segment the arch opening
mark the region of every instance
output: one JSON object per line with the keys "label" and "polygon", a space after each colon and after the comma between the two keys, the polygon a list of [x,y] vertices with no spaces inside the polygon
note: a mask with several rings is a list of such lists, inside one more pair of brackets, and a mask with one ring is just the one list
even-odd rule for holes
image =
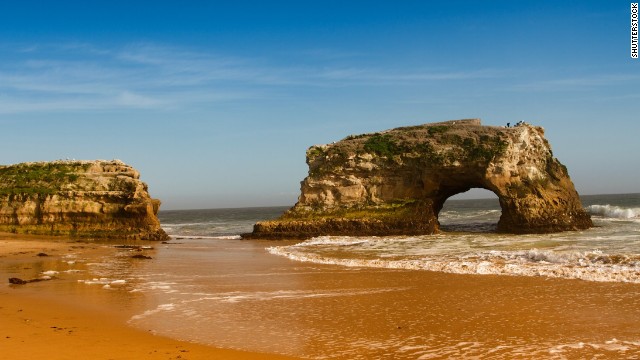
{"label": "arch opening", "polygon": [[442,203],[435,213],[436,214],[441,231],[446,232],[497,232],[497,226],[502,214],[501,204],[497,195],[493,191],[478,187],[461,191],[444,198]]}

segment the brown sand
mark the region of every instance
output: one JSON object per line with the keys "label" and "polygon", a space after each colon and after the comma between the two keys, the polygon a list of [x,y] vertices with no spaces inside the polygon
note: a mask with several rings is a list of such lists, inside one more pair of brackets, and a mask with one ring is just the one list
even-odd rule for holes
{"label": "brown sand", "polygon": [[[80,302],[78,298],[53,294],[42,291],[42,286],[35,290],[32,284],[13,286],[6,285],[7,278],[3,278],[0,288],[0,348],[2,358],[11,359],[80,359],[84,358],[101,359],[291,359],[287,357],[214,348],[159,336],[127,326],[124,318],[112,309],[98,308],[94,305]],[[80,244],[55,238],[18,237],[14,235],[0,234],[0,261],[3,265],[22,264],[40,252],[54,254],[66,251],[72,246],[82,247],[87,251],[98,251],[100,246],[93,244]]]}
{"label": "brown sand", "polygon": [[[190,274],[199,271],[220,276],[201,280],[216,294],[276,294],[271,299],[262,301],[215,301],[204,303],[205,324],[187,323],[196,335],[204,332],[217,346],[252,350],[256,352],[223,350],[152,335],[149,330],[161,332],[175,327],[176,323],[167,324],[168,315],[136,322],[137,330],[125,325],[132,314],[173,301],[161,292],[140,294],[118,291],[104,291],[100,287],[86,286],[65,292],[63,281],[11,286],[6,284],[7,275],[35,276],[50,266],[40,264],[48,258],[36,258],[37,252],[48,252],[53,258],[71,250],[95,256],[115,249],[98,244],[65,242],[58,239],[29,239],[0,236],[0,352],[5,358],[22,359],[44,358],[61,359],[91,358],[106,359],[148,358],[153,359],[272,359],[285,358],[261,352],[280,352],[302,357],[327,356],[338,359],[437,359],[460,358],[527,359],[640,358],[640,285],[526,277],[458,275],[421,271],[374,269],[349,269],[337,266],[300,263],[265,253],[264,248],[274,244],[256,241],[217,240],[204,247],[199,240],[157,249],[152,255],[158,260],[144,263],[156,272],[161,267]],[[181,264],[187,252],[197,252],[202,258],[192,257],[191,267],[173,268],[167,264]],[[182,322],[180,315],[169,321]],[[139,307],[139,299],[147,302]],[[281,294],[293,294],[289,299]]]}

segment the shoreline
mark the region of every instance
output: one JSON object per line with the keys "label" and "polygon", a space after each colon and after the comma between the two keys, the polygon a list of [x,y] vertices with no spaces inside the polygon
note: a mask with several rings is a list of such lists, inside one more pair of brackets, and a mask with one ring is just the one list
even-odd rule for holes
{"label": "shoreline", "polygon": [[[151,329],[146,331],[127,325],[127,317],[116,307],[106,308],[79,295],[48,289],[55,280],[23,285],[9,285],[7,276],[3,276],[0,291],[0,346],[4,357],[15,359],[32,359],[36,358],[59,359],[83,358],[90,354],[94,359],[131,359],[135,358],[156,359],[234,359],[242,360],[257,359],[279,360],[294,359],[286,356],[218,348],[174,339],[154,334]],[[20,267],[22,271],[27,270],[29,262],[37,261],[35,257],[39,252],[51,253],[50,258],[68,251],[74,246],[83,246],[83,252],[104,251],[104,244],[58,238],[0,233],[0,262],[3,266]]]}
{"label": "shoreline", "polygon": [[96,309],[88,309],[78,305],[73,299],[65,299],[39,298],[40,294],[29,294],[1,291],[0,296],[0,315],[2,319],[0,330],[3,357],[14,359],[62,359],[81,358],[90,354],[93,359],[133,359],[137,358],[154,359],[267,359],[276,360],[293,358],[283,356],[217,348],[168,338],[133,328],[120,320],[114,320],[111,316]]}
{"label": "shoreline", "polygon": [[[592,282],[538,277],[448,274],[438,272],[396,269],[348,268],[337,266],[295,262],[266,252],[272,241],[204,240],[184,240],[144,252],[157,260],[130,260],[132,252],[114,248],[112,243],[79,243],[72,240],[15,236],[10,239],[0,237],[0,340],[6,357],[18,359],[44,358],[67,359],[96,354],[102,359],[284,359],[307,358],[362,359],[393,357],[398,359],[483,357],[492,354],[498,359],[520,358],[578,359],[588,357],[610,359],[640,355],[639,321],[640,315],[640,288],[637,284]],[[125,275],[156,274],[145,282],[160,285],[172,284],[164,291],[136,291],[137,287],[106,289],[100,284],[81,284],[74,279],[91,276],[95,273],[64,274],[68,252],[87,255],[78,257],[77,269],[87,260],[126,266]],[[41,273],[55,267],[46,261],[58,262],[61,279],[20,285],[8,285],[5,275]],[[200,313],[199,317],[184,317],[190,311]],[[194,278],[185,282],[174,280],[186,276]],[[36,257],[43,250],[50,256]]]}

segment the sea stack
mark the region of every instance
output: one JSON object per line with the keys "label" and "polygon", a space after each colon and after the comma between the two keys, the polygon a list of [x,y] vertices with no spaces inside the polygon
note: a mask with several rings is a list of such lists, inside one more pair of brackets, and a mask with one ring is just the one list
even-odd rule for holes
{"label": "sea stack", "polygon": [[132,167],[118,160],[75,161],[62,161],[24,163],[0,167],[0,231],[16,233],[44,235],[62,235],[87,238],[108,238],[154,240],[165,240],[169,237],[161,228],[157,217],[160,201],[149,196],[147,185],[139,179],[141,174]]}
{"label": "sea stack", "polygon": [[482,188],[496,193],[503,211],[497,226],[498,232],[519,233],[544,233],[585,229],[593,226],[590,217],[583,208],[578,195],[565,167],[554,157],[543,128],[520,122],[513,126],[483,126],[478,118],[458,120],[397,128],[376,133],[349,136],[336,143],[312,146],[307,150],[306,161],[309,167],[309,174],[301,184],[301,193],[296,205],[276,220],[259,222],[247,237],[260,238],[305,238],[322,235],[412,235],[433,234],[439,231],[438,215],[448,197],[474,188]]}

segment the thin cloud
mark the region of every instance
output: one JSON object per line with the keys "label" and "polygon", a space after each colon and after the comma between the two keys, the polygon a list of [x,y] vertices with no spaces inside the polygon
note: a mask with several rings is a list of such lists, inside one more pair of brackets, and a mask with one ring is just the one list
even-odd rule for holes
{"label": "thin cloud", "polygon": [[328,48],[313,48],[311,49],[306,49],[295,51],[288,51],[283,54],[291,56],[298,58],[304,58],[310,60],[341,60],[359,58],[364,58],[367,54],[360,52],[350,51],[346,51]]}
{"label": "thin cloud", "polygon": [[99,51],[86,46],[68,46],[75,51],[89,50],[91,54],[62,58],[56,53],[61,47],[48,46],[45,50],[55,49],[57,51],[43,51],[41,46],[35,46],[19,60],[0,65],[0,113],[6,113],[111,109],[128,109],[177,108],[200,101],[213,102],[255,97],[247,91],[225,91],[214,82],[220,79],[234,80],[238,78],[238,74],[214,75],[206,67],[213,67],[219,69],[219,64],[205,63],[193,56],[184,56],[180,58],[149,49],[138,51],[135,55],[121,51]]}
{"label": "thin cloud", "polygon": [[162,105],[162,101],[148,96],[138,94],[128,91],[124,91],[117,96],[117,100],[122,106],[129,107],[146,108],[150,108]]}
{"label": "thin cloud", "polygon": [[432,82],[493,78],[504,76],[504,72],[490,69],[462,71],[398,71],[394,69],[334,66],[326,60],[314,65],[285,66],[288,64],[271,65],[265,60],[242,58],[180,48],[140,43],[112,49],[100,49],[90,44],[71,43],[12,47],[3,46],[0,52],[11,52],[0,66],[0,113],[134,109],[193,109],[194,105],[275,97],[298,96],[301,87],[339,87],[375,84],[390,85],[422,84]]}
{"label": "thin cloud", "polygon": [[581,77],[563,78],[544,80],[532,82],[524,84],[514,85],[511,89],[519,91],[546,92],[553,91],[585,91],[608,86],[614,86],[637,83],[640,79],[639,75],[619,74],[603,74],[601,75],[587,76]]}
{"label": "thin cloud", "polygon": [[385,71],[382,69],[375,70],[369,69],[333,69],[323,72],[319,77],[334,80],[344,80],[358,82],[377,82],[400,83],[436,81],[483,79],[504,77],[509,72],[490,69],[489,70],[469,71],[459,71],[455,72],[447,71],[417,72],[402,73],[402,72]]}

